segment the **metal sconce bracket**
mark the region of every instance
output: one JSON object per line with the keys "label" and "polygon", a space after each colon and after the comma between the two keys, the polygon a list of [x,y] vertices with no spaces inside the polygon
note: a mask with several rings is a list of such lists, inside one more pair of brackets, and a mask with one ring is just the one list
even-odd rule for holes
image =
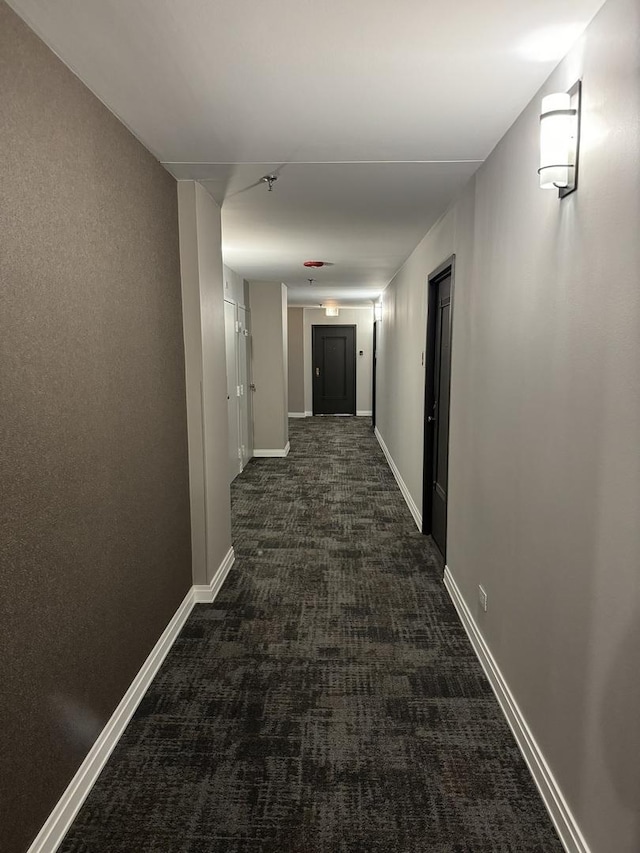
{"label": "metal sconce bracket", "polygon": [[581,95],[582,81],[578,80],[568,91],[571,99],[570,105],[572,110],[575,110],[576,121],[575,124],[575,137],[573,138],[574,146],[571,152],[574,165],[572,170],[573,176],[572,182],[566,187],[560,187],[558,191],[559,198],[562,199],[576,191],[578,184],[579,154],[581,115]]}

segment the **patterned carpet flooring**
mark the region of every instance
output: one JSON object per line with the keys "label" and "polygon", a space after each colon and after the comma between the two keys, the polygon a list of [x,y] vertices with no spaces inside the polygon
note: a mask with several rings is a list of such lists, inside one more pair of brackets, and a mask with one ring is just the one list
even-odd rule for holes
{"label": "patterned carpet flooring", "polygon": [[291,452],[287,459],[254,459],[233,485],[233,526],[236,563],[215,602],[195,609],[59,850],[63,853],[334,853],[561,853],[562,848],[510,732],[443,587],[441,563],[428,538],[418,532],[365,418],[311,418],[290,422]]}

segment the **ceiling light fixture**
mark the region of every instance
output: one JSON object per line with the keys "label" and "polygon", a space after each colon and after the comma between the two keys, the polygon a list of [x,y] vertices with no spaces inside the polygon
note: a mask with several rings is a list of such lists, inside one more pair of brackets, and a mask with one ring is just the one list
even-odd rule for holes
{"label": "ceiling light fixture", "polygon": [[303,262],[303,266],[309,268],[320,268],[325,266],[326,262],[314,260],[308,260]]}
{"label": "ceiling light fixture", "polygon": [[266,175],[261,178],[261,181],[268,184],[268,191],[271,192],[273,188],[273,183],[278,180],[278,175]]}
{"label": "ceiling light fixture", "polygon": [[540,120],[540,167],[538,171],[541,189],[558,189],[560,199],[577,190],[578,156],[579,142],[581,81],[579,81],[567,92],[553,93],[543,98]]}

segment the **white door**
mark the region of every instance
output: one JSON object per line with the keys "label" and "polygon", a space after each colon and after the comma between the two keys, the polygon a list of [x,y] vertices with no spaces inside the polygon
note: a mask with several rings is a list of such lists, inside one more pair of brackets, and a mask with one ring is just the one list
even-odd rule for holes
{"label": "white door", "polygon": [[250,388],[251,384],[250,365],[251,354],[250,350],[251,342],[249,325],[250,321],[250,313],[242,307],[238,307],[238,378],[241,389],[241,395],[239,400],[240,441],[243,468],[253,456],[253,426]]}
{"label": "white door", "polygon": [[236,331],[236,304],[224,301],[225,321],[226,370],[227,378],[228,418],[228,433],[229,479],[230,483],[241,471],[242,467],[239,415],[239,404],[240,386],[238,380],[238,366],[237,345],[238,335]]}

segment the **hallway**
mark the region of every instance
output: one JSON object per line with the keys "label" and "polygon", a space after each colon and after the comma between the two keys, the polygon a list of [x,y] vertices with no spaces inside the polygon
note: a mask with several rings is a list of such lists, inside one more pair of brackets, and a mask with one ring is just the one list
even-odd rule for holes
{"label": "hallway", "polygon": [[366,418],[311,418],[290,422],[291,452],[287,458],[253,460],[233,485],[233,522],[236,563],[214,604],[196,607],[61,847],[61,853],[177,853],[214,852],[369,853],[437,853],[551,853],[562,849],[528,772],[442,584],[442,567],[428,540],[417,531]]}

